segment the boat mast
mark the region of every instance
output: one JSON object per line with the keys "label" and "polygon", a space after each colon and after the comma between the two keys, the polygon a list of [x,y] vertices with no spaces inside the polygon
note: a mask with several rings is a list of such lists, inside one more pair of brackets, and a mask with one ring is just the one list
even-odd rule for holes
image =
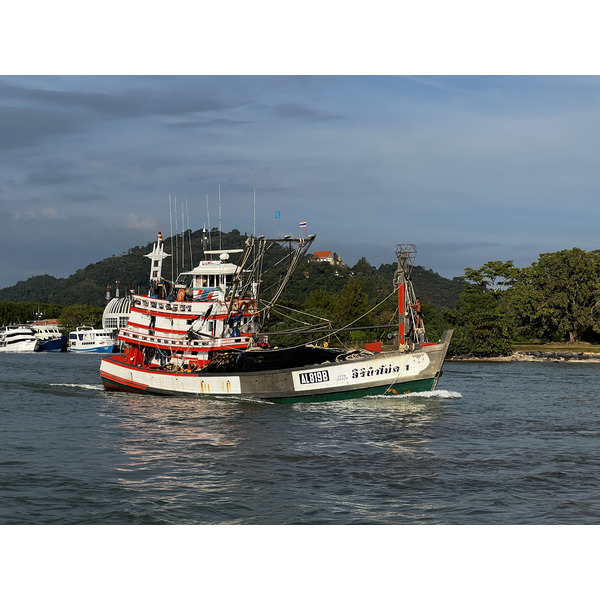
{"label": "boat mast", "polygon": [[[207,215],[208,229],[208,246],[209,250],[212,250],[212,244],[210,234],[210,218],[209,201],[208,194],[206,194]],[[205,244],[204,249],[205,253],[206,254],[206,246]],[[206,259],[206,255],[205,256],[205,260]]]}
{"label": "boat mast", "polygon": [[179,264],[178,241],[177,239],[178,235],[178,222],[177,205],[177,201],[175,196],[174,199],[174,207],[175,229],[174,247],[175,249],[175,265],[177,276],[174,276],[173,279],[175,281],[179,274]]}
{"label": "boat mast", "polygon": [[[172,204],[171,195],[169,195],[169,202],[170,224],[170,230],[171,250],[173,246],[173,233],[172,210]],[[171,258],[172,258],[171,263],[171,281],[175,281],[176,278],[175,273],[174,259],[174,255],[172,253]]]}
{"label": "boat mast", "polygon": [[398,333],[398,342],[399,346],[406,344],[409,335],[411,323],[410,314],[410,307],[412,300],[411,272],[413,267],[417,249],[414,244],[398,244],[395,248],[398,264],[394,277],[394,284],[398,289],[399,328]]}
{"label": "boat mast", "polygon": [[184,208],[184,204],[182,201],[181,206],[182,224],[181,243],[182,241],[181,248],[181,258],[182,270],[185,270],[185,214],[183,208]]}
{"label": "boat mast", "polygon": [[187,217],[188,237],[189,241],[190,259],[190,269],[194,268],[193,260],[192,247],[191,233],[192,234],[189,217],[189,210],[188,201],[186,197],[186,209]]}
{"label": "boat mast", "polygon": [[155,294],[162,279],[162,261],[167,257],[172,256],[163,251],[163,238],[161,232],[158,232],[158,237],[157,242],[154,243],[152,252],[143,256],[151,259],[150,280],[150,295]]}
{"label": "boat mast", "polygon": [[218,191],[218,209],[219,231],[219,251],[223,250],[222,249],[222,235],[221,214],[221,191],[220,186],[219,184]]}

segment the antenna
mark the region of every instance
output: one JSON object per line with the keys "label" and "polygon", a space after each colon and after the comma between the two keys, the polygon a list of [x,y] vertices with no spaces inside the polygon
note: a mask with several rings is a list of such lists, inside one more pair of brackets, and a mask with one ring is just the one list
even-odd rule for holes
{"label": "antenna", "polygon": [[[172,253],[173,251],[173,237],[172,214],[172,206],[171,195],[169,195],[169,201],[170,223],[170,232],[171,248]],[[174,282],[175,278],[174,273],[175,272],[174,265],[174,256],[175,255],[171,254],[171,278]]]}
{"label": "antenna", "polygon": [[221,189],[219,184],[219,204],[218,208],[219,208],[218,212],[219,222],[219,250],[223,249],[222,248],[222,237],[221,216]]}
{"label": "antenna", "polygon": [[210,234],[211,230],[210,225],[210,216],[209,205],[208,194],[206,194],[207,210],[208,231],[208,235],[209,249],[212,250],[212,244]]}
{"label": "antenna", "polygon": [[191,232],[192,234],[191,229],[189,218],[189,210],[188,201],[186,197],[186,204],[187,220],[189,235],[188,234],[189,239],[190,261],[190,269],[193,269],[194,265],[193,262],[192,249]]}
{"label": "antenna", "polygon": [[183,210],[183,201],[182,203],[181,209],[182,221],[182,247],[181,251],[182,263],[182,270],[185,270],[185,257],[184,259],[185,251],[185,214]]}
{"label": "antenna", "polygon": [[177,241],[178,227],[178,223],[177,206],[176,197],[174,197],[175,224],[175,262],[177,277],[179,274],[179,266],[178,245]]}

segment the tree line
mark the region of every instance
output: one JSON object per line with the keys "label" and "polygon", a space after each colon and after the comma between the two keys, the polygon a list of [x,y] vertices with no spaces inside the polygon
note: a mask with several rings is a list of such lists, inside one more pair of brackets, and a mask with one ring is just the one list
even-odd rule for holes
{"label": "tree line", "polygon": [[586,251],[577,248],[540,254],[538,260],[524,268],[516,268],[512,261],[491,261],[477,269],[466,268],[464,278],[468,285],[453,311],[441,311],[439,317],[446,326],[454,326],[455,332],[450,351],[455,354],[472,354],[476,356],[504,355],[511,352],[513,344],[521,342],[579,342],[600,343],[600,250]]}
{"label": "tree line", "polygon": [[0,303],[0,322],[2,326],[10,325],[27,324],[42,319],[58,319],[62,327],[68,332],[82,326],[101,327],[102,321],[103,309],[95,306],[85,305],[72,305],[64,306],[56,304],[32,302],[18,302],[6,301]]}
{"label": "tree line", "polygon": [[[600,250],[588,251],[574,248],[539,255],[539,260],[524,268],[516,268],[512,261],[491,261],[478,268],[466,268],[462,278],[463,290],[454,306],[436,306],[428,302],[423,303],[423,316],[429,340],[438,340],[445,329],[454,329],[449,355],[498,356],[510,354],[515,343],[572,342],[600,343]],[[338,331],[334,337],[341,343],[360,343],[386,337],[391,330],[383,325],[397,323],[398,315],[395,296],[383,300],[383,289],[368,283],[373,271],[364,260],[361,268],[354,268],[356,277],[349,279],[338,293],[322,289],[312,291],[302,305],[290,306],[299,311],[318,315],[320,321],[327,321],[334,330],[349,324],[366,328],[355,331]],[[273,325],[272,330],[292,330],[309,319],[291,311]],[[287,343],[300,343],[300,335],[294,334],[281,339]],[[417,295],[422,297],[416,284]],[[382,329],[371,329],[379,325]]]}
{"label": "tree line", "polygon": [[[516,342],[581,342],[600,343],[600,250],[588,251],[574,248],[539,255],[539,259],[528,267],[516,268],[511,261],[491,261],[478,268],[466,268],[463,278],[451,282],[419,267],[413,270],[413,284],[423,303],[423,316],[429,340],[439,339],[444,329],[455,329],[449,354],[458,355],[491,356],[509,354]],[[308,337],[298,330],[321,327],[330,331],[309,335],[308,340],[353,345],[380,339],[387,340],[398,320],[397,300],[392,285],[394,265],[381,265],[377,270],[363,256],[353,268],[308,262],[298,269],[283,298],[286,308],[273,311],[268,329],[277,345],[291,345],[306,342]],[[58,318],[67,330],[84,325],[101,326],[102,308],[85,304],[62,305],[50,303],[0,301],[0,323],[4,325],[31,322],[42,312],[44,318]],[[446,289],[447,298],[456,294],[457,301],[442,303],[431,292],[432,286],[446,287],[451,283],[454,287]],[[431,291],[426,294],[421,292],[420,284]],[[296,333],[275,335],[283,331]],[[349,324],[354,330],[345,329]]]}

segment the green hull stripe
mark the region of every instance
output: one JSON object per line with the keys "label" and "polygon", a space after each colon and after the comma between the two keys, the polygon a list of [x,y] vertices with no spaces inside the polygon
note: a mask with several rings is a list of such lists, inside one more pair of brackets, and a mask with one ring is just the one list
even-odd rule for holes
{"label": "green hull stripe", "polygon": [[[400,383],[389,386],[382,386],[328,393],[272,398],[259,398],[262,400],[280,404],[305,403],[310,403],[354,399],[366,396],[377,395],[395,395],[394,391],[399,395],[433,390],[435,386],[435,378],[426,379]],[[162,395],[174,395],[173,393],[151,388],[144,390],[132,387],[107,379],[103,379],[110,389],[120,389],[124,391]],[[208,395],[183,393],[184,395],[211,398],[217,397],[222,398],[227,397],[221,394],[212,394]],[[239,395],[231,395],[232,400],[243,398],[244,394]]]}
{"label": "green hull stripe", "polygon": [[435,380],[431,378],[422,380],[396,384],[392,386],[382,386],[365,389],[360,389],[324,394],[317,394],[306,396],[297,396],[277,398],[266,398],[265,400],[280,404],[301,403],[308,403],[343,400],[354,399],[366,396],[379,395],[395,395],[392,389],[399,395],[427,391],[432,391],[434,388]]}

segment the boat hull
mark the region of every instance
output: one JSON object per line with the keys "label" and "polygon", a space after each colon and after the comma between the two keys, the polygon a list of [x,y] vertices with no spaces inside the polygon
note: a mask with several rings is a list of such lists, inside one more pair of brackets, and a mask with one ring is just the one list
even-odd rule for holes
{"label": "boat hull", "polygon": [[25,340],[27,341],[22,341],[11,343],[5,346],[0,346],[0,352],[25,353],[35,352],[39,350],[40,346],[39,341],[35,340]]}
{"label": "boat hull", "polygon": [[67,335],[59,338],[53,338],[40,341],[41,345],[40,350],[46,352],[51,352],[49,351],[57,352],[66,351],[67,347],[68,340]]}
{"label": "boat hull", "polygon": [[296,368],[248,372],[212,373],[161,370],[147,367],[129,365],[124,357],[118,356],[102,359],[100,373],[106,389],[132,391],[140,393],[257,399],[279,403],[319,402],[385,394],[391,395],[434,390],[441,373],[451,334],[447,332],[440,343],[427,345],[408,352],[398,351],[368,355],[360,358],[338,362],[319,363]]}
{"label": "boat hull", "polygon": [[71,346],[69,349],[70,352],[89,353],[100,353],[109,354],[113,353],[114,345],[102,345],[104,346],[99,346],[83,348],[78,348]]}

